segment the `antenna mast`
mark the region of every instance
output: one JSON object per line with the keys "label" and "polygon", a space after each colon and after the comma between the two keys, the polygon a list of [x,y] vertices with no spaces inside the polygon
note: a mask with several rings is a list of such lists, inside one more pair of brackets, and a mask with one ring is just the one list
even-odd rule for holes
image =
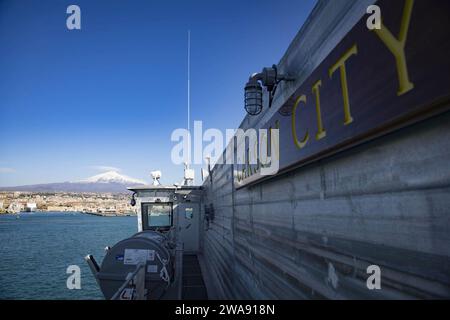
{"label": "antenna mast", "polygon": [[[192,186],[194,182],[194,170],[190,169],[191,159],[191,137],[189,137],[188,142],[188,156],[187,163],[185,163],[184,175],[183,184],[185,186]],[[190,135],[190,30],[188,30],[188,44],[187,61],[188,65],[187,76],[187,128]]]}
{"label": "antenna mast", "polygon": [[[187,128],[190,135],[190,30],[188,30],[188,39],[187,66],[187,116]],[[188,150],[189,148],[188,155],[188,159],[187,168],[188,170],[190,165],[191,159],[191,153],[190,138],[188,141]]]}
{"label": "antenna mast", "polygon": [[190,133],[191,129],[191,30],[188,30],[188,130]]}

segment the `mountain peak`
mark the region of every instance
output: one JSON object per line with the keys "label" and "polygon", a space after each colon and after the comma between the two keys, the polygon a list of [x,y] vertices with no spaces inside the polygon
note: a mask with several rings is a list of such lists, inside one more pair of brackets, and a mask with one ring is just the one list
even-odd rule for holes
{"label": "mountain peak", "polygon": [[129,177],[130,176],[122,175],[115,171],[108,171],[103,173],[102,173],[77,182],[80,183],[109,183],[132,184],[146,184],[146,182],[145,181]]}
{"label": "mountain peak", "polygon": [[145,181],[132,178],[114,171],[108,171],[83,180],[70,182],[54,183],[30,185],[11,187],[1,187],[0,191],[17,191],[40,192],[95,192],[122,193],[129,192],[126,187],[145,184]]}

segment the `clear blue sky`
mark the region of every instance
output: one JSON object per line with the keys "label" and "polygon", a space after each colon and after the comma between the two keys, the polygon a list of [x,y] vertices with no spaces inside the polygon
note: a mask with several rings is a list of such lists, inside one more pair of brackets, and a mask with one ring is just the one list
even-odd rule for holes
{"label": "clear blue sky", "polygon": [[[104,0],[46,0],[34,1],[0,0],[0,186],[6,186],[78,180],[100,172],[99,165],[120,168],[125,175],[150,181],[149,171],[159,169],[163,172],[162,183],[171,183],[181,180],[183,168],[171,164],[170,151],[174,144],[169,139],[175,128],[186,127],[187,71],[187,30],[191,29],[191,92],[192,120],[202,120],[205,128],[237,128],[245,114],[243,107],[243,87],[250,74],[278,62],[314,6],[315,0],[270,1],[260,0],[158,1]],[[69,31],[66,27],[66,9],[72,3],[81,7],[81,30]]]}

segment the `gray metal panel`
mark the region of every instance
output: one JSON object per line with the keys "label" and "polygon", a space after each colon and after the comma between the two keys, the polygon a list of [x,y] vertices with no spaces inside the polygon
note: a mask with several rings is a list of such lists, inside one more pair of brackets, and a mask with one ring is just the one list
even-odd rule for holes
{"label": "gray metal panel", "polygon": [[[200,212],[198,203],[186,202],[188,203],[183,202],[178,204],[177,206],[178,226],[177,224],[178,234],[178,239],[183,242],[184,246],[184,251],[190,253],[197,253],[199,249],[199,234]],[[191,219],[186,217],[185,213],[187,208],[191,208],[193,216]]]}
{"label": "gray metal panel", "polygon": [[[450,297],[450,170],[450,113],[384,137],[340,154],[251,187],[233,190],[231,166],[216,166],[212,174],[212,185],[208,178],[204,184],[204,204],[214,203],[215,219],[207,226],[203,220],[201,243],[206,269],[221,298],[279,299],[330,298],[339,299],[362,298],[415,298]],[[242,128],[262,126],[364,14],[371,1],[340,0],[336,1],[320,1],[280,62],[280,70],[296,74],[299,80],[278,92],[273,107],[257,117],[246,117],[241,124]],[[372,263],[382,267],[382,290],[368,290],[366,286],[366,267]]]}
{"label": "gray metal panel", "polygon": [[[215,203],[215,219],[204,233],[203,248],[207,269],[220,289],[222,298],[415,298],[450,297],[450,214],[450,174],[447,167],[450,162],[450,113],[390,135],[388,139],[380,139],[254,187],[237,190],[234,199],[223,200],[223,192],[207,192],[204,203]],[[366,267],[375,263],[382,268],[383,291],[371,291],[366,288]],[[335,273],[339,285],[334,289],[329,280]]]}

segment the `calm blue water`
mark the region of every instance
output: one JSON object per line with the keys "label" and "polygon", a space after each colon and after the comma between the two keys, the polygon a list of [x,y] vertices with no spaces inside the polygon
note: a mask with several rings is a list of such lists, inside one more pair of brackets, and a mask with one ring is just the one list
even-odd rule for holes
{"label": "calm blue water", "polygon": [[[100,265],[107,245],[112,246],[119,241],[137,232],[137,217],[100,217],[76,213],[23,213],[18,220],[15,215],[0,215],[0,299],[102,299],[103,297],[84,259],[87,254],[93,254]],[[81,269],[81,290],[69,290],[66,286],[67,277],[66,270],[69,265],[78,265]]]}

